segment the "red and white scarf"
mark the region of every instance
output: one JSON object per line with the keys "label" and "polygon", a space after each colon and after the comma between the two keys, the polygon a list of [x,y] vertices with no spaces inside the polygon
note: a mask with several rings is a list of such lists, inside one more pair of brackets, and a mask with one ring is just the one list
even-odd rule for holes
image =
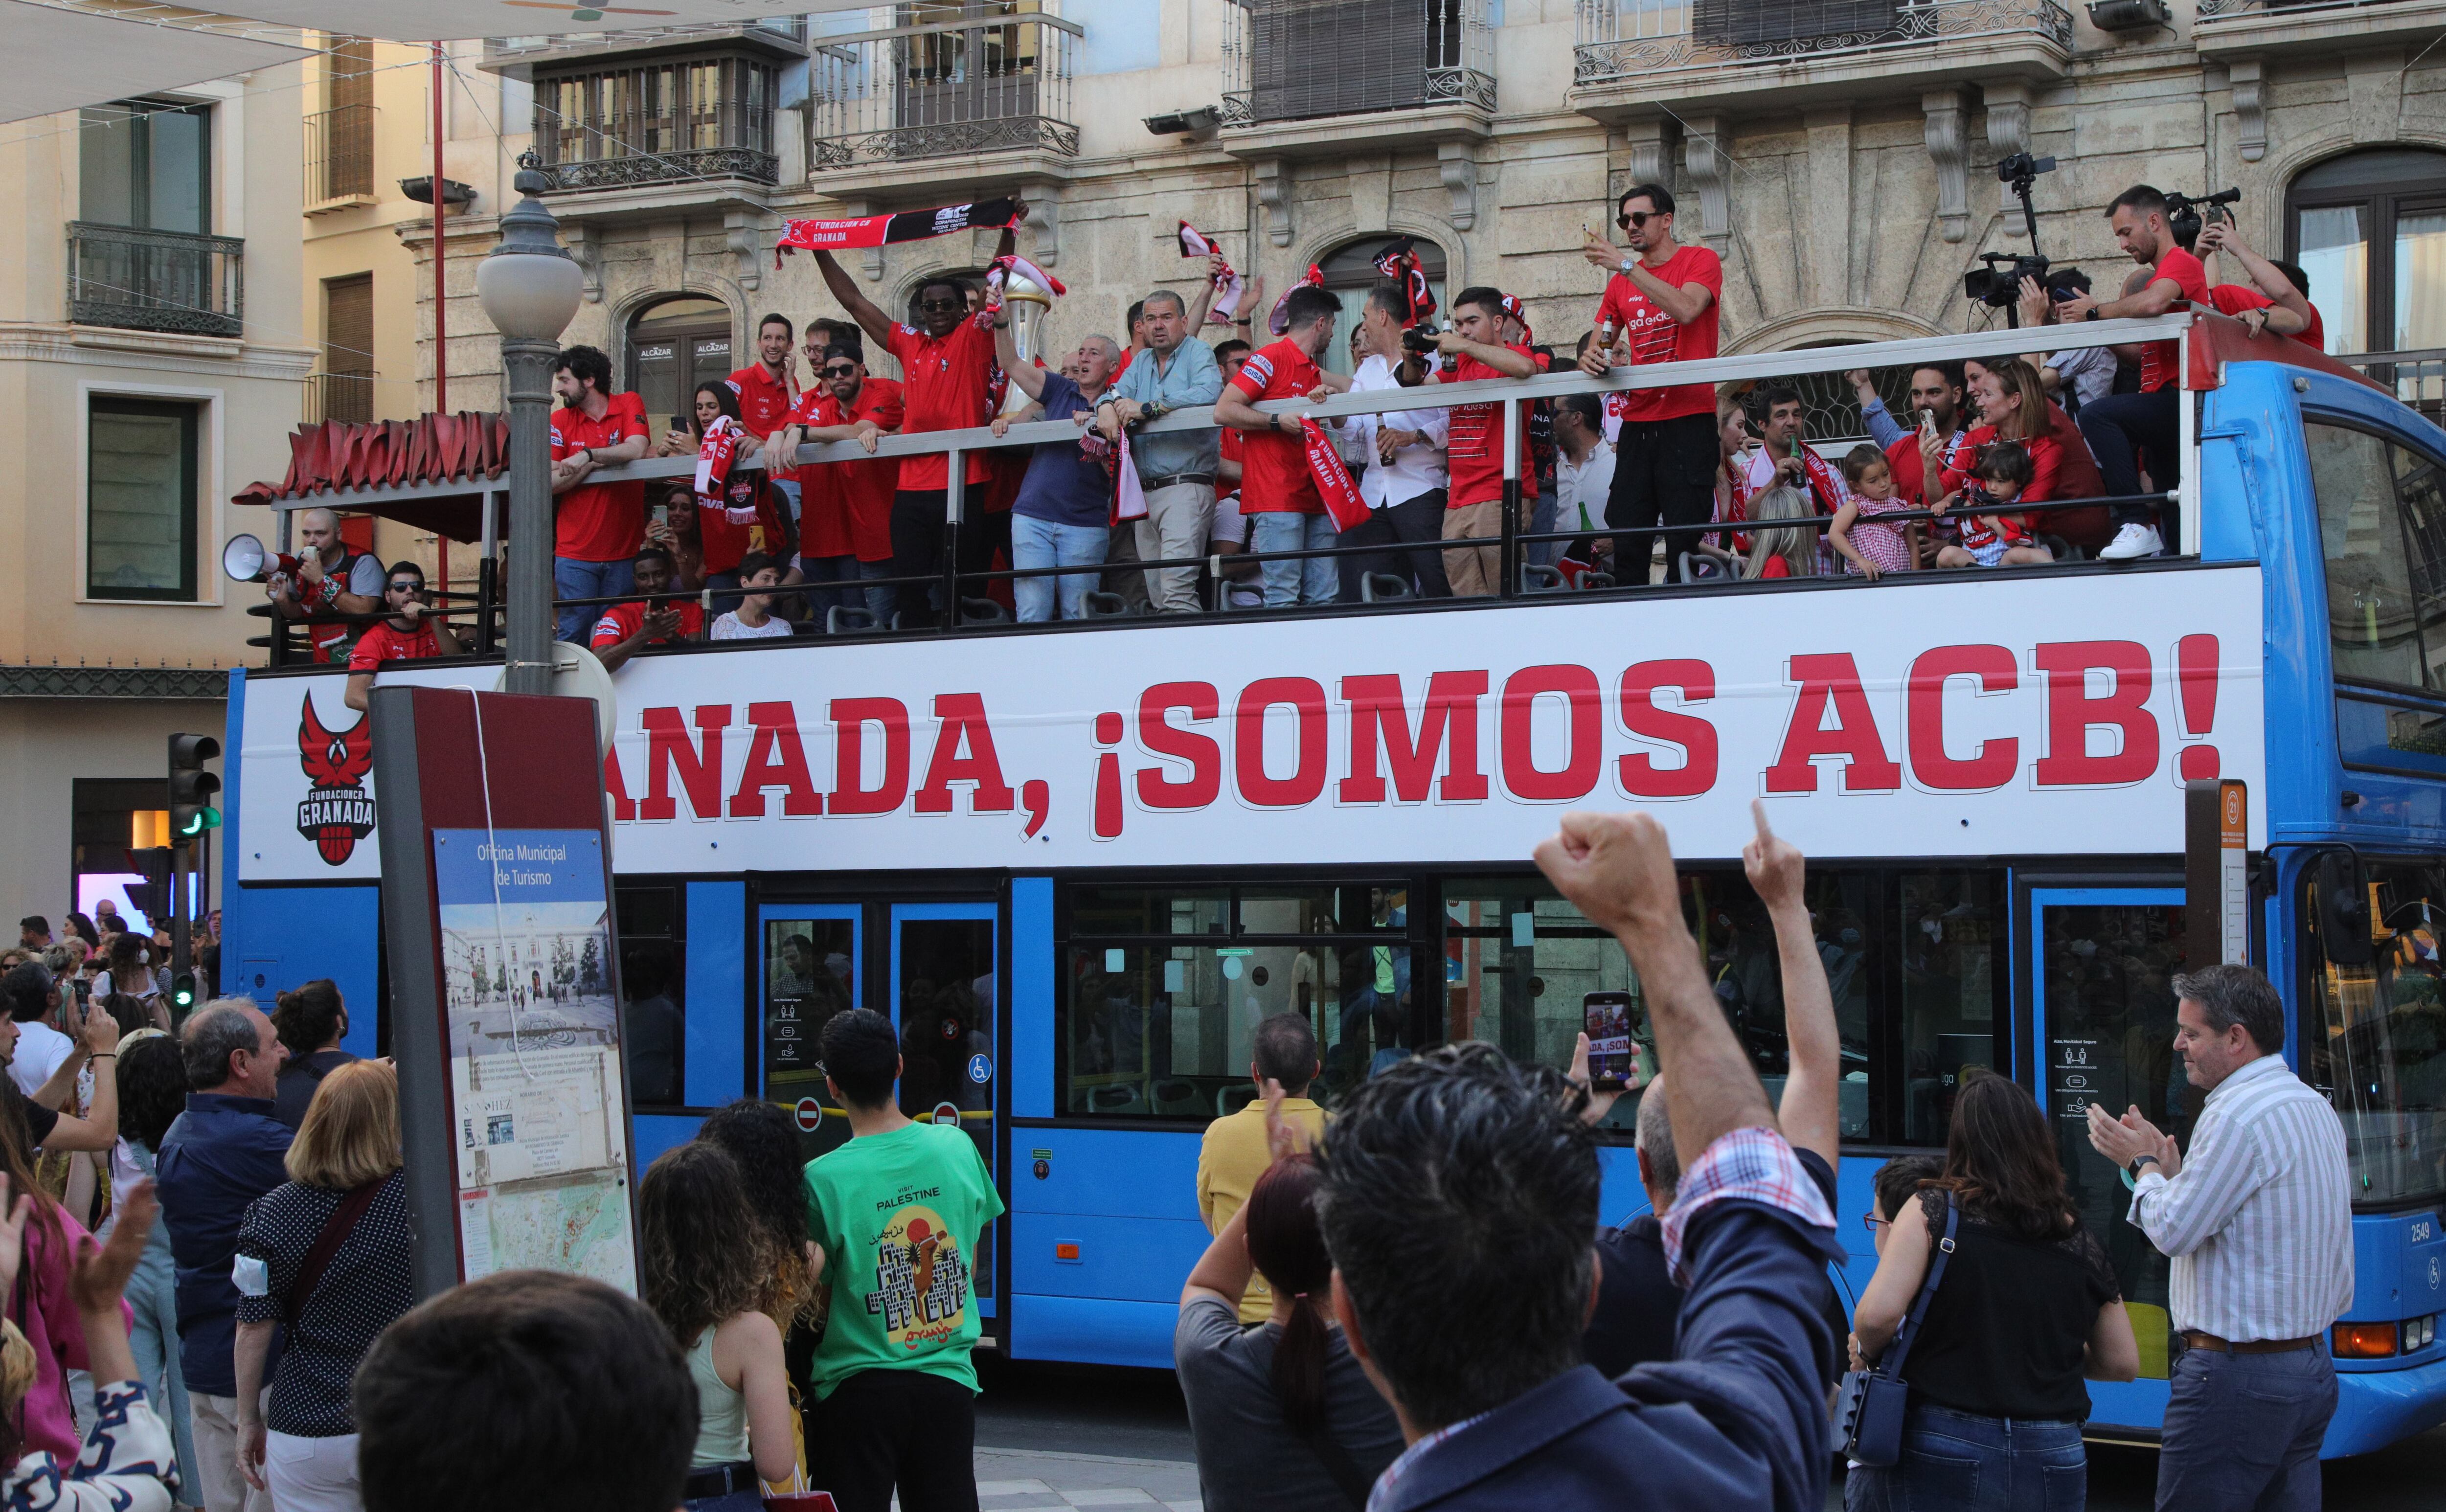
{"label": "red and white scarf", "polygon": [[990,310],[1002,308],[1006,283],[1012,274],[1033,282],[1056,297],[1066,295],[1066,288],[1059,279],[1023,256],[1013,253],[996,257],[988,266],[985,280],[986,286],[985,308]]}
{"label": "red and white scarf", "polygon": [[875,247],[933,237],[974,229],[1007,229],[1017,223],[1019,203],[1008,197],[997,199],[888,215],[840,218],[790,220],[776,246],[776,268],[784,255],[799,250],[829,250]]}
{"label": "red and white scarf", "polygon": [[693,485],[700,508],[721,508],[731,524],[752,524],[756,518],[752,496],[745,510],[728,507],[729,477],[745,433],[740,423],[725,415],[717,417],[706,430],[698,454]]}
{"label": "red and white scarf", "polygon": [[[1227,260],[1221,273],[1209,275],[1219,293],[1209,309],[1208,323],[1229,325],[1232,323],[1241,301],[1249,291],[1245,276],[1231,269]],[[1185,219],[1178,222],[1178,238],[1182,256],[1186,258],[1205,257],[1219,254],[1220,248]]]}
{"label": "red and white scarf", "polygon": [[1289,328],[1288,302],[1292,293],[1301,287],[1322,287],[1324,279],[1320,268],[1312,264],[1302,277],[1297,280],[1279,296],[1269,316],[1269,330],[1278,338],[1286,334]]}
{"label": "red and white scarf", "polygon": [[1368,519],[1370,510],[1331,439],[1314,420],[1303,417],[1301,423],[1306,458],[1310,474],[1326,512],[1339,531],[1346,531]]}

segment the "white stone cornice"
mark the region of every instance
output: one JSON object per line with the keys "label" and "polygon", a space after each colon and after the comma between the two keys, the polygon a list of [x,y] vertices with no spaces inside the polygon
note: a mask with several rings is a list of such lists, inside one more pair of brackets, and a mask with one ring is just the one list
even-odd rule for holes
{"label": "white stone cornice", "polygon": [[0,322],[0,361],[54,362],[76,366],[129,368],[147,371],[297,382],[313,370],[321,356],[315,349],[252,344],[237,340],[58,324]]}

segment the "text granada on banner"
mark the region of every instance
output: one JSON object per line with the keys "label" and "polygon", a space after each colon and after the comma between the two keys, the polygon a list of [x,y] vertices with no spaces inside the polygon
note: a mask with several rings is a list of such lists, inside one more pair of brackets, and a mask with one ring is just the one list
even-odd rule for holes
{"label": "text granada on banner", "polygon": [[[1906,589],[1463,610],[1383,616],[1132,628],[1125,656],[1095,632],[926,643],[876,643],[636,659],[619,676],[620,732],[606,763],[619,871],[1278,863],[1312,860],[1511,861],[1552,828],[1556,807],[1672,803],[1678,853],[1731,858],[1750,832],[1749,799],[1769,799],[1778,829],[1818,855],[2175,852],[2181,848],[2180,780],[2200,774],[2263,779],[2257,570],[1917,585]],[[276,760],[254,765],[257,720],[297,728],[300,690],[329,683],[317,707],[337,708],[337,678],[250,680],[245,851],[257,851],[253,784],[281,777]],[[248,879],[332,874],[296,857],[293,832],[282,861],[242,866]]]}

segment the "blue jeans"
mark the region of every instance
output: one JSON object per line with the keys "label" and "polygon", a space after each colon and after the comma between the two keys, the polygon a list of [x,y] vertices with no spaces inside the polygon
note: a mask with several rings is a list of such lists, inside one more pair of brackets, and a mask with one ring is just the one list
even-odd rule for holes
{"label": "blue jeans", "polygon": [[1913,1403],[1906,1420],[1901,1459],[1891,1467],[1853,1466],[1845,1482],[1846,1512],[1920,1512],[1924,1509],[1977,1509],[1981,1512],[2082,1512],[2086,1502],[2086,1464],[2079,1425],[2064,1421],[2014,1420],[1960,1412],[1929,1404]]}
{"label": "blue jeans", "polygon": [[[199,1465],[193,1441],[189,1402],[180,1363],[180,1347],[176,1319],[175,1271],[164,1226],[157,1225],[124,1292],[133,1315],[129,1342],[138,1376],[161,1419],[169,1426],[181,1468]],[[189,1471],[188,1489],[200,1503],[200,1471]]]}
{"label": "blue jeans", "polygon": [[[1340,584],[1336,558],[1326,557],[1260,563],[1259,569],[1265,608],[1327,604],[1334,600]],[[1260,553],[1327,548],[1336,544],[1337,533],[1330,516],[1322,513],[1309,515],[1270,510],[1251,515],[1251,551]]]}
{"label": "blue jeans", "polygon": [[[1528,534],[1538,535],[1555,532],[1559,500],[1555,488],[1550,484],[1541,489],[1532,512]],[[1531,543],[1526,549],[1527,559],[1534,565],[1553,565],[1567,542],[1546,541]]]}
{"label": "blue jeans", "polygon": [[[633,593],[633,561],[597,561],[555,558],[554,572],[555,596],[561,599],[591,598]],[[590,629],[605,611],[604,604],[559,608],[556,613],[556,639],[566,642],[586,645]]]}
{"label": "blue jeans", "polygon": [[801,484],[796,480],[775,480],[772,486],[782,494],[787,501],[789,520],[794,529],[799,525],[801,516]]}
{"label": "blue jeans", "polygon": [[2188,1349],[2172,1368],[2154,1505],[2190,1512],[2312,1512],[2323,1504],[2319,1449],[2340,1399],[2336,1371],[2323,1344],[2280,1353],[2240,1354]]}
{"label": "blue jeans", "polygon": [[[1010,518],[1012,567],[1019,570],[1076,566],[1100,567],[1105,560],[1112,532],[1104,524],[1068,525],[1014,512]],[[1054,618],[1057,583],[1062,620],[1086,618],[1085,595],[1095,588],[1101,574],[1086,573],[1050,577],[1024,577],[1011,580],[1018,619],[1023,622],[1045,622]]]}

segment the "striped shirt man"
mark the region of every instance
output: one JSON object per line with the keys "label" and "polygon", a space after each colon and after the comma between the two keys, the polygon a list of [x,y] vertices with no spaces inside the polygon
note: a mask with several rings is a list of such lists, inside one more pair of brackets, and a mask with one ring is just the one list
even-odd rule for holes
{"label": "striped shirt man", "polygon": [[2295,1076],[2279,1054],[2265,1054],[2238,1068],[2210,1091],[2176,1176],[2169,1179],[2151,1166],[2136,1179],[2129,1218],[2172,1262],[2172,1322],[2177,1331],[2205,1332],[2233,1342],[2318,1338],[2350,1305],[2354,1290],[2349,1181],[2343,1128],[2329,1102]]}

